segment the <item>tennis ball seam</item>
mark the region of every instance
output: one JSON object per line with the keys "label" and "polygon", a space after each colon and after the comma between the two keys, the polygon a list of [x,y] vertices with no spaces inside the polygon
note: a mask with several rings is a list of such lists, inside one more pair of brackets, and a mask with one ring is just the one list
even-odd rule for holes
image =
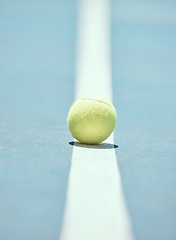
{"label": "tennis ball seam", "polygon": [[111,105],[99,100],[95,100],[90,98],[82,99],[84,98],[80,99],[81,102],[82,100],[85,101],[87,100],[101,103],[106,105],[107,106],[111,107],[111,110],[112,108],[115,113],[116,113],[116,112],[113,106],[111,106]]}

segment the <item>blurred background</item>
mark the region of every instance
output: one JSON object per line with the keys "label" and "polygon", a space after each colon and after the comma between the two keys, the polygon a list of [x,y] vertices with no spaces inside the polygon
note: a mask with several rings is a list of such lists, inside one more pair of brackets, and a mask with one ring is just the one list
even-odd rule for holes
{"label": "blurred background", "polygon": [[[72,151],[72,147],[68,144],[72,138],[67,128],[66,119],[69,108],[74,100],[77,29],[77,20],[79,1],[59,0],[23,0],[0,0],[0,239],[5,240],[17,239],[50,240],[58,239],[61,229]],[[135,237],[138,240],[172,240],[176,239],[176,230],[175,226],[176,218],[176,119],[176,4],[175,0],[133,1],[111,0],[111,40],[113,99],[118,115],[118,120],[115,132],[115,142],[119,147],[116,151],[117,160],[120,170],[125,197]]]}

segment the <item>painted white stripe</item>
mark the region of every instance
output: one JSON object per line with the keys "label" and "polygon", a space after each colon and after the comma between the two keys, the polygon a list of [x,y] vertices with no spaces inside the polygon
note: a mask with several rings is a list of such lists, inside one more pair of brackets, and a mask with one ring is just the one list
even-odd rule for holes
{"label": "painted white stripe", "polygon": [[[105,149],[97,148],[89,148],[74,146],[68,187],[67,199],[62,231],[60,239],[65,240],[129,240],[133,239],[130,223],[123,195],[119,170],[116,161],[116,157],[114,148],[108,148],[113,146],[113,134],[106,140]],[[110,45],[110,21],[108,0],[82,0],[80,3],[80,9],[78,47],[76,94],[76,98],[88,93],[94,93],[103,95],[112,101],[111,70]],[[112,145],[108,145],[110,142]]]}
{"label": "painted white stripe", "polygon": [[112,95],[111,76],[111,65],[110,42],[110,16],[109,5],[107,0],[80,0],[80,12],[78,22],[79,23],[78,28],[78,52],[77,64],[76,89],[76,99],[83,95],[87,93],[93,93],[102,95],[106,97],[110,100]]}

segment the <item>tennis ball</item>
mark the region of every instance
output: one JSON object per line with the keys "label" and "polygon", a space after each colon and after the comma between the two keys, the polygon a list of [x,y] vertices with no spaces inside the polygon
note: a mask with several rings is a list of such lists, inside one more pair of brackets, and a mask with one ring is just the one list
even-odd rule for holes
{"label": "tennis ball", "polygon": [[87,95],[74,102],[69,111],[67,121],[68,127],[73,137],[82,143],[89,144],[96,144],[100,143],[109,137],[114,129],[116,122],[116,111],[114,107],[110,101],[105,98],[101,96],[93,95]]}

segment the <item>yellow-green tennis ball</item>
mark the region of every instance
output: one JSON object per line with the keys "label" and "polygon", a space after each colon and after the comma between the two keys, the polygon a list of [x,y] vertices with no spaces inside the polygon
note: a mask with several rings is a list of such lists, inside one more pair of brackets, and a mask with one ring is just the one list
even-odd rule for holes
{"label": "yellow-green tennis ball", "polygon": [[110,101],[103,97],[95,95],[86,95],[79,100],[75,101],[71,107],[68,114],[67,123],[70,131],[73,137],[82,143],[91,144],[96,144],[100,143],[109,137],[115,127],[116,121],[116,111],[114,107]]}

